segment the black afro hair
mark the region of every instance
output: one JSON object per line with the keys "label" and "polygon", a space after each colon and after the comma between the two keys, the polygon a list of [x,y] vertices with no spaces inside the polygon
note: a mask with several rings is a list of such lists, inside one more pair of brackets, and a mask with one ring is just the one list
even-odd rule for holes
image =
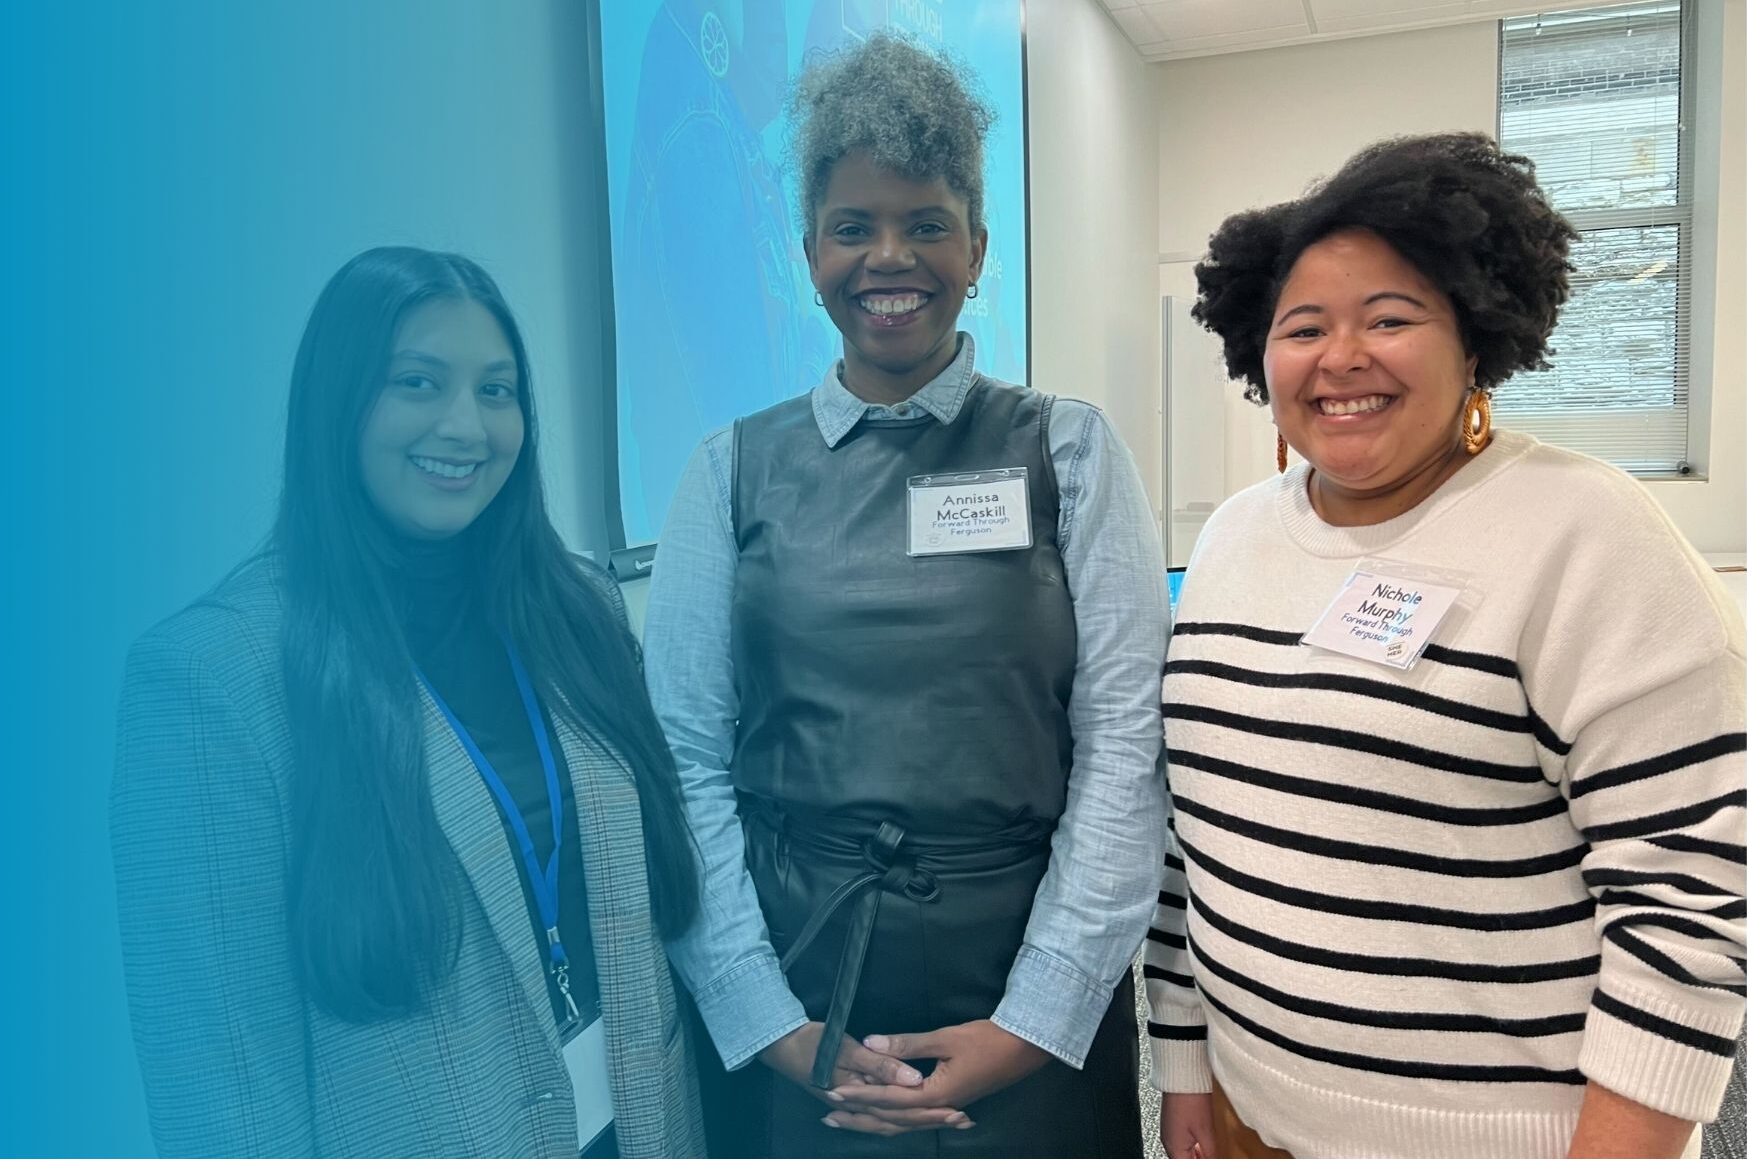
{"label": "black afro hair", "polygon": [[1262,404],[1268,400],[1262,355],[1280,289],[1301,253],[1315,242],[1344,229],[1363,229],[1377,234],[1451,298],[1467,353],[1476,358],[1475,385],[1488,391],[1519,370],[1545,368],[1548,337],[1569,294],[1569,247],[1577,232],[1548,202],[1535,181],[1533,164],[1527,157],[1503,152],[1482,133],[1456,133],[1385,140],[1365,149],[1298,200],[1231,216],[1211,236],[1207,257],[1195,267],[1199,293],[1192,315],[1222,339],[1229,376],[1247,383],[1245,397]]}

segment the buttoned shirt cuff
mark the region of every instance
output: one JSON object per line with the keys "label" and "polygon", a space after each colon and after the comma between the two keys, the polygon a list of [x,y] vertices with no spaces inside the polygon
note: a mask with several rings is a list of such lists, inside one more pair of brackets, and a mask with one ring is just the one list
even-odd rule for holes
{"label": "buttoned shirt cuff", "polygon": [[1022,946],[1008,977],[1005,992],[991,1020],[1001,1028],[1037,1046],[1075,1069],[1082,1069],[1093,1038],[1111,1003],[1113,988],[1095,980],[1069,964],[1029,945]]}
{"label": "buttoned shirt cuff", "polygon": [[774,953],[750,960],[695,992],[694,1001],[727,1070],[733,1071],[747,1064],[764,1048],[808,1022],[805,1010],[788,986]]}

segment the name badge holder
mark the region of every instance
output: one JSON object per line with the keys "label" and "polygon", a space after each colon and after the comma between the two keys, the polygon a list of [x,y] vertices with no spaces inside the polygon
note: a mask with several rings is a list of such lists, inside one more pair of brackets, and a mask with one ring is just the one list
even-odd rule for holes
{"label": "name badge holder", "polygon": [[590,1148],[613,1124],[614,1116],[608,1079],[609,1071],[604,1022],[597,1008],[585,1013],[585,1019],[573,1021],[561,1031],[563,1060],[571,1081],[575,1114],[581,1155],[586,1157]]}
{"label": "name badge holder", "polygon": [[907,478],[907,555],[911,557],[1025,549],[1033,544],[1029,506],[1028,467],[1009,467],[990,470],[915,476]]}
{"label": "name badge holder", "polygon": [[1345,656],[1404,672],[1412,670],[1441,629],[1446,634],[1475,613],[1481,598],[1470,573],[1382,558],[1362,558],[1301,641],[1316,656],[1340,667],[1348,667]]}

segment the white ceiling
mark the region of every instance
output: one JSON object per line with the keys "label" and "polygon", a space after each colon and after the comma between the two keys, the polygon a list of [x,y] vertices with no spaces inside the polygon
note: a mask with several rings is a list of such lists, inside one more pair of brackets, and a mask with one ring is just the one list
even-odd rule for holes
{"label": "white ceiling", "polygon": [[1599,5],[1607,0],[1541,0],[1537,3],[1522,3],[1518,0],[1101,0],[1147,61],[1160,61],[1317,42]]}

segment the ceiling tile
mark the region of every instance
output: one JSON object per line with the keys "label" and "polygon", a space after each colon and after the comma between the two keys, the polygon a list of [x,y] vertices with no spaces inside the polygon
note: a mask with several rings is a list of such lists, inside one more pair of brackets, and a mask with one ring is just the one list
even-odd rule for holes
{"label": "ceiling tile", "polygon": [[1405,7],[1380,13],[1374,12],[1349,15],[1323,15],[1320,4],[1317,9],[1317,27],[1319,33],[1344,34],[1375,32],[1380,33],[1401,29],[1474,22],[1474,18],[1465,4],[1449,4]]}
{"label": "ceiling tile", "polygon": [[1157,26],[1144,8],[1137,7],[1113,12],[1113,17],[1135,45],[1149,44],[1165,39],[1164,33]]}
{"label": "ceiling tile", "polygon": [[1313,38],[1301,28],[1297,33],[1275,29],[1257,29],[1244,32],[1225,33],[1208,36],[1174,39],[1167,42],[1161,55],[1168,57],[1179,55],[1200,55],[1254,49],[1260,49],[1307,42]]}
{"label": "ceiling tile", "polygon": [[1429,27],[1491,21],[1508,16],[1593,6],[1602,0],[1100,0],[1145,58],[1155,60],[1257,49]]}
{"label": "ceiling tile", "polygon": [[1542,0],[1536,3],[1523,3],[1519,0],[1472,0],[1468,5],[1469,13],[1476,17],[1497,17],[1525,15],[1569,9],[1602,6],[1597,0]]}
{"label": "ceiling tile", "polygon": [[1144,7],[1168,40],[1174,42],[1186,38],[1199,38],[1252,32],[1264,29],[1285,30],[1284,35],[1300,35],[1309,33],[1302,0],[1150,0]]}
{"label": "ceiling tile", "polygon": [[1310,0],[1310,8],[1320,30],[1329,23],[1349,24],[1356,20],[1371,19],[1383,24],[1392,25],[1466,14],[1469,6],[1466,0],[1352,0]]}

